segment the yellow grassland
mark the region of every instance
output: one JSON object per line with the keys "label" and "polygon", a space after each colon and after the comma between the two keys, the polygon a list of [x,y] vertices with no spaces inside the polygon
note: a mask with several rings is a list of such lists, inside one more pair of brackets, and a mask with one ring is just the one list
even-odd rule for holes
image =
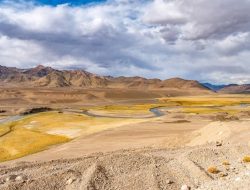
{"label": "yellow grassland", "polygon": [[63,143],[69,141],[69,139],[65,137],[61,136],[45,134],[25,129],[26,128],[21,128],[17,129],[14,129],[14,130],[3,137],[0,138],[0,161],[5,161],[21,157],[30,154],[38,152],[43,150],[52,145]]}
{"label": "yellow grassland", "polygon": [[159,98],[158,101],[169,105],[184,106],[232,106],[242,104],[250,104],[250,95],[219,95],[215,96],[200,96],[180,97]]}
{"label": "yellow grassland", "polygon": [[147,104],[129,105],[114,105],[100,106],[88,108],[91,110],[104,111],[111,113],[128,114],[134,114],[132,113],[140,114],[144,114],[151,113],[148,111],[152,108],[165,105],[166,104],[158,103],[156,104]]}
{"label": "yellow grassland", "polygon": [[239,113],[239,112],[243,110],[233,109],[220,108],[206,107],[197,107],[199,108],[193,107],[194,108],[190,107],[187,107],[189,108],[184,108],[182,109],[184,113],[189,113],[206,114],[223,113],[227,113],[232,115],[235,114]]}
{"label": "yellow grassland", "polygon": [[237,108],[235,107],[244,104],[250,104],[250,95],[219,95],[215,96],[201,96],[179,97],[174,97],[158,98],[159,103],[151,104],[127,105],[112,105],[83,108],[87,110],[99,111],[103,111],[108,113],[119,114],[145,114],[149,113],[150,108],[159,107],[173,107],[177,106],[181,107],[184,113],[189,113],[208,114],[224,112],[231,114],[235,114],[241,111],[250,111],[250,109],[241,107]]}
{"label": "yellow grassland", "polygon": [[[48,148],[49,146],[66,142],[81,135],[86,135],[113,128],[121,126],[125,124],[130,123],[142,122],[144,120],[136,119],[128,119],[100,118],[89,117],[84,115],[78,114],[67,113],[63,114],[56,112],[47,112],[45,113],[41,113],[28,116],[18,121],[8,123],[0,125],[0,161],[4,161],[13,159],[37,152],[41,151]],[[73,137],[71,136],[73,131]]]}
{"label": "yellow grassland", "polygon": [[[4,161],[17,158],[43,150],[48,148],[49,146],[67,142],[79,136],[93,134],[101,131],[118,127],[128,124],[144,122],[150,119],[111,118],[103,117],[90,117],[83,114],[50,112],[44,112],[27,116],[18,121],[0,124],[0,161]],[[165,107],[178,108],[175,110],[187,113],[197,113],[202,114],[211,113],[226,112],[233,114],[243,110],[248,110],[250,111],[248,107],[245,108],[240,106],[240,104],[250,104],[250,95],[235,95],[223,96],[219,95],[217,96],[183,97],[171,97],[158,99],[159,103],[151,104],[125,105],[114,105],[102,106],[86,107],[83,109],[92,110],[97,110],[120,114],[131,114],[132,117],[135,114],[145,114],[149,113],[150,108],[159,107]]]}
{"label": "yellow grassland", "polygon": [[175,97],[165,98],[161,98],[160,97],[159,102],[165,103],[164,104],[173,106],[173,105],[182,107],[183,112],[188,113],[209,114],[215,113],[226,112],[230,114],[234,114],[238,113],[242,111],[250,111],[249,107],[243,108],[245,107],[240,107],[241,104],[250,104],[250,96],[248,95],[218,95],[216,96],[204,96],[196,97],[198,96],[192,97]]}
{"label": "yellow grassland", "polygon": [[9,131],[9,127],[7,126],[2,126],[4,127],[0,127],[0,137],[7,133]]}

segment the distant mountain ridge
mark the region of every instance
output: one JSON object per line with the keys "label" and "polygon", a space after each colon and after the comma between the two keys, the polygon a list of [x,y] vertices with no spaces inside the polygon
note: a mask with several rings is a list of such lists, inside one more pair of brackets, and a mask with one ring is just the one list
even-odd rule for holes
{"label": "distant mountain ridge", "polygon": [[39,64],[37,67],[29,69],[21,69],[10,67],[0,66],[0,84],[5,85],[19,85],[31,87],[72,87],[95,88],[124,88],[147,89],[152,89],[156,90],[167,89],[188,90],[193,89],[203,91],[208,93],[211,91],[207,87],[194,80],[187,80],[179,78],[174,78],[165,80],[155,79],[148,79],[141,77],[110,77],[101,76],[81,70],[58,70],[51,67],[46,67]]}
{"label": "distant mountain ridge", "polygon": [[228,85],[218,91],[221,93],[232,94],[250,94],[250,84],[245,84],[241,85],[235,84],[230,84],[232,85]]}
{"label": "distant mountain ridge", "polygon": [[219,93],[230,94],[250,94],[250,84],[241,84],[243,85],[236,84],[220,85],[216,85],[209,83],[201,83],[205,86],[214,91]]}
{"label": "distant mountain ridge", "polygon": [[218,91],[226,87],[227,86],[229,85],[217,85],[209,83],[203,83],[201,84],[216,92],[217,91]]}

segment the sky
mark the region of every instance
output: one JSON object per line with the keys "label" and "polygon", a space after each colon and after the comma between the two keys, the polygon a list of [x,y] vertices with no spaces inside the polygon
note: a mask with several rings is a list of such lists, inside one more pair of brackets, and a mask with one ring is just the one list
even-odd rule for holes
{"label": "sky", "polygon": [[118,76],[142,76],[148,78],[158,78],[163,79],[178,77],[220,84],[239,83],[237,84],[250,83],[250,0],[147,0],[110,0],[104,1],[78,0],[74,1],[66,0],[0,0],[0,65],[23,68],[30,68],[40,64],[60,69],[83,69],[96,74]]}
{"label": "sky", "polygon": [[35,2],[38,4],[49,5],[56,6],[62,4],[68,4],[72,6],[79,6],[85,4],[94,3],[98,3],[106,1],[104,0],[72,0],[74,1],[70,0],[39,0]]}

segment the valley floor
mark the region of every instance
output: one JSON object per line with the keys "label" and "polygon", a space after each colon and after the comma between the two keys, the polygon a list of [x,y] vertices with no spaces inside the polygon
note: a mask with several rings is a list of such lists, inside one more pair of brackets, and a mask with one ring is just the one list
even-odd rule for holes
{"label": "valley floor", "polygon": [[[244,95],[212,95],[214,96],[156,98],[136,100],[127,99],[112,100],[85,105],[81,104],[76,104],[72,106],[59,104],[52,104],[54,110],[49,112],[33,114],[12,122],[0,124],[2,137],[0,137],[0,149],[5,150],[5,158],[1,153],[0,158],[4,162],[0,163],[0,189],[8,190],[17,189],[68,189],[150,189],[181,189],[181,186],[186,185],[193,189],[248,189],[250,176],[250,129],[250,96]],[[0,109],[6,109],[6,113],[2,113],[2,118],[22,112],[20,104],[12,105],[10,110],[7,105],[0,107]],[[39,142],[41,147],[35,147],[25,144],[23,139],[28,138],[27,134],[33,135],[33,142]],[[160,115],[150,112],[151,108],[156,108]],[[9,128],[13,129],[6,137],[5,133]],[[41,138],[48,138],[46,145]],[[22,133],[23,140],[19,138]],[[86,111],[90,114],[86,116]]]}

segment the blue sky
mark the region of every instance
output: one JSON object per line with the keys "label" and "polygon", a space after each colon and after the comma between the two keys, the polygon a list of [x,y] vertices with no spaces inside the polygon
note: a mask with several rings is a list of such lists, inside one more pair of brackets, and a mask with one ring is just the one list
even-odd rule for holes
{"label": "blue sky", "polygon": [[71,6],[79,6],[89,4],[93,4],[102,3],[106,1],[107,0],[0,0],[0,3],[7,2],[11,2],[12,5],[25,2],[27,3],[32,2],[38,5],[48,5],[55,6],[63,4],[69,4]]}
{"label": "blue sky", "polygon": [[67,3],[71,5],[79,5],[91,3],[96,3],[103,2],[106,0],[38,0],[36,1],[42,4],[52,5],[54,6],[59,4],[63,4]]}
{"label": "blue sky", "polygon": [[[0,0],[0,65],[24,68],[33,67],[40,64],[61,69],[84,69],[90,72],[102,75],[125,76],[143,76],[149,78],[159,78],[163,79],[175,77],[198,80],[202,82],[223,83],[250,83],[250,0],[244,0],[144,0],[122,0],[94,1],[80,0],[76,1],[58,0],[42,0],[35,2],[24,0]],[[87,4],[91,2],[91,6],[81,6]]]}

